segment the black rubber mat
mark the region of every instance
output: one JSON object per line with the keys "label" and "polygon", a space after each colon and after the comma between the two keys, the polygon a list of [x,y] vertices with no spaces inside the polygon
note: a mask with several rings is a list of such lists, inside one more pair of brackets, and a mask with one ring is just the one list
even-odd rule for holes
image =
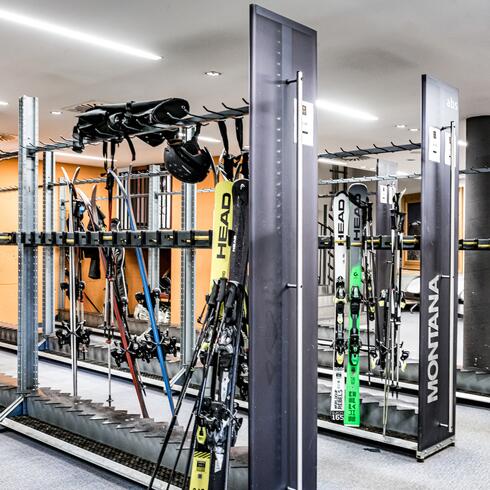
{"label": "black rubber mat", "polygon": [[[152,475],[156,464],[149,461],[89,439],[79,435],[28,416],[19,416],[11,419],[26,426],[93,453],[97,455],[118,463],[145,474]],[[168,482],[171,475],[171,470],[161,466],[156,477],[160,480]],[[183,487],[184,479],[183,473],[175,472],[171,483],[181,488]]]}

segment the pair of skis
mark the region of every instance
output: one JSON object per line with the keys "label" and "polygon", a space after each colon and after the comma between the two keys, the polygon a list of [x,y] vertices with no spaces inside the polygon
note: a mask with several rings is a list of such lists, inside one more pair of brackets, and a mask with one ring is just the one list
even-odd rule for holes
{"label": "pair of skis", "polygon": [[[105,314],[106,318],[104,326],[111,331],[112,327],[112,315],[113,315],[123,346],[128,347],[128,341],[130,337],[126,308],[126,298],[121,293],[117,287],[115,287],[106,292],[106,297]],[[102,214],[96,204],[96,186],[94,186],[90,200],[81,189],[77,191],[80,198],[84,203],[87,210],[91,229],[94,231],[103,231],[105,226]],[[139,370],[134,358],[130,354],[128,349],[126,355],[126,359],[141,411],[143,417],[149,417],[144,398],[144,387]],[[119,268],[122,264],[117,262],[114,252],[110,247],[105,248],[99,247],[99,255],[106,278],[111,278],[123,273]],[[112,402],[109,389],[109,396],[108,403]],[[109,356],[108,363],[111,361]]]}
{"label": "pair of skis", "polygon": [[235,443],[241,420],[236,416],[235,393],[239,374],[241,357],[244,346],[243,333],[246,329],[245,305],[246,299],[246,280],[248,264],[248,179],[239,179],[234,182],[224,181],[217,184],[215,190],[215,206],[213,218],[213,229],[211,285],[202,326],[191,361],[186,370],[181,392],[158,458],[154,474],[148,488],[152,488],[155,479],[164,457],[188,389],[199,362],[202,366],[202,379],[194,405],[183,435],[168,483],[167,489],[172,483],[190,431],[189,449],[184,471],[184,489],[197,490],[223,490],[228,488],[229,460],[230,450]]}
{"label": "pair of skis", "polygon": [[404,214],[400,208],[401,199],[404,192],[393,194],[390,212],[391,218],[391,247],[390,270],[390,280],[389,289],[381,292],[381,304],[384,318],[383,327],[382,350],[380,350],[380,365],[383,370],[384,380],[384,400],[383,423],[383,433],[386,434],[388,419],[388,396],[390,392],[398,396],[400,370],[404,370],[409,355],[408,351],[403,350],[403,343],[400,339],[401,313],[404,303],[402,287],[402,268],[403,246]]}
{"label": "pair of skis", "polygon": [[[120,260],[117,254],[124,254],[124,250],[118,250],[107,247],[99,247],[99,254],[106,276],[106,288],[104,326],[108,339],[108,349],[110,349],[114,318],[120,335],[122,349],[121,358],[124,358],[129,368],[143,417],[148,417],[148,413],[144,399],[144,387],[134,354],[131,353],[130,344],[131,339],[127,318],[127,294],[122,289],[126,290],[122,270],[124,259]],[[96,186],[94,186],[91,199],[75,187],[75,181],[79,172],[78,167],[71,180],[63,168],[64,177],[69,189],[70,210],[69,219],[69,232],[74,232],[74,213],[77,207],[77,203],[81,203],[89,218],[90,226],[93,231],[105,231],[104,217],[96,203]],[[77,366],[79,337],[81,333],[80,317],[83,319],[83,312],[75,301],[76,294],[75,271],[75,248],[70,246],[69,257],[70,334],[72,347],[73,393],[77,393]],[[159,360],[171,412],[174,413],[173,398],[165,362],[165,355],[153,310],[149,311],[153,344]],[[136,232],[136,226],[132,210],[131,199],[124,186],[112,169],[107,172],[109,197],[112,197],[112,188],[114,183],[117,185],[125,201],[131,229]],[[148,281],[141,249],[136,249],[140,274],[146,299],[151,298],[149,291]],[[110,356],[108,356],[109,380],[110,384]],[[109,387],[109,405],[112,400]],[[110,203],[109,210],[111,215],[112,204]]]}
{"label": "pair of skis", "polygon": [[[60,286],[66,290],[69,301],[69,323],[64,322],[56,329],[56,334],[60,347],[69,343],[71,348],[72,378],[72,390],[73,396],[77,396],[78,392],[77,366],[80,347],[86,348],[90,342],[90,333],[85,327],[84,308],[85,284],[82,279],[82,262],[83,256],[81,250],[73,246],[68,248],[68,284],[64,283]],[[81,167],[77,167],[71,180],[62,166],[63,177],[68,189],[69,202],[68,227],[68,232],[71,236],[75,231],[83,231],[83,219],[86,209],[76,190],[74,184]]]}
{"label": "pair of skis", "polygon": [[[398,393],[400,371],[408,357],[408,352],[402,349],[403,345],[400,339],[401,311],[403,307],[403,295],[401,285],[401,271],[403,251],[403,231],[404,215],[399,208],[403,193],[394,194],[391,207],[391,252],[389,288],[380,292],[379,304],[383,313],[383,321],[377,318],[376,311],[377,298],[375,288],[375,256],[373,242],[368,245],[367,237],[373,237],[372,207],[369,201],[366,186],[361,184],[353,184],[346,193],[341,193],[334,197],[334,244],[336,285],[335,302],[335,329],[331,410],[331,420],[356,427],[360,425],[360,389],[359,383],[361,346],[360,333],[360,317],[362,304],[366,306],[367,328],[367,344],[368,360],[378,362],[385,380],[384,394],[385,398],[383,422],[383,432],[386,433],[388,410],[387,396],[389,391]],[[345,308],[349,303],[349,322],[346,342],[344,334],[344,324]],[[370,347],[371,322],[375,322],[375,346]],[[368,378],[370,381],[371,367],[368,362]]]}
{"label": "pair of skis", "polygon": [[[336,287],[335,300],[335,335],[333,347],[333,376],[331,398],[331,417],[333,421],[342,422],[349,426],[360,426],[360,405],[359,382],[361,342],[360,337],[360,315],[363,298],[362,293],[362,252],[365,215],[363,209],[367,201],[367,189],[365,185],[355,184],[349,188],[348,193],[340,193],[333,199],[334,223],[334,247]],[[349,320],[346,342],[344,322],[345,309],[349,303]]]}

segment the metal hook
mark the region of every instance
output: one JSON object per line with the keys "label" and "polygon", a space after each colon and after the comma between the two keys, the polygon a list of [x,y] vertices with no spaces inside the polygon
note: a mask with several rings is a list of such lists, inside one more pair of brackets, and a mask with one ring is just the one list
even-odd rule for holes
{"label": "metal hook", "polygon": [[380,152],[385,153],[390,153],[391,151],[385,148],[379,147],[375,144],[373,144],[373,147],[380,151]]}
{"label": "metal hook", "polygon": [[415,143],[410,139],[409,138],[409,143],[413,145],[418,147],[419,149],[421,146],[421,144],[419,143]]}
{"label": "metal hook", "polygon": [[360,148],[357,144],[356,147],[357,149],[365,154],[370,155],[372,152],[368,149],[364,149]]}
{"label": "metal hook", "polygon": [[251,104],[246,100],[246,99],[242,97],[243,102],[248,106]]}
{"label": "metal hook", "polygon": [[402,151],[407,151],[407,148],[403,147],[405,146],[402,146],[395,144],[391,141],[390,140],[391,145],[395,148],[397,148],[401,150]]}
{"label": "metal hook", "polygon": [[204,121],[208,121],[213,120],[214,122],[215,118],[213,117],[209,117],[201,116],[194,114],[190,112],[184,107],[182,107],[182,109],[185,113],[193,118],[196,118],[199,122],[200,120]]}
{"label": "metal hook", "polygon": [[218,115],[223,120],[227,118],[228,117],[224,114],[223,113],[214,111],[209,109],[205,106],[203,104],[203,109],[207,112]]}
{"label": "metal hook", "polygon": [[344,150],[341,146],[340,149],[343,153],[345,153],[350,156],[354,157],[357,156],[353,153],[349,151]]}
{"label": "metal hook", "polygon": [[242,109],[230,107],[225,104],[222,102],[220,103],[228,110],[234,111],[241,115],[245,115],[249,113],[246,111],[240,110]]}

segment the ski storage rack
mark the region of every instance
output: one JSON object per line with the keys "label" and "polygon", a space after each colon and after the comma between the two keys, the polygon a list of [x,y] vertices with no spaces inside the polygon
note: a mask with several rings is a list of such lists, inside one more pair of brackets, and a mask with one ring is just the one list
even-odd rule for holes
{"label": "ski storage rack", "polygon": [[[19,152],[0,152],[0,160],[19,157],[19,187],[1,190],[19,190],[19,229],[17,233],[1,233],[0,243],[19,247],[19,303],[17,340],[18,378],[16,388],[9,381],[0,380],[1,403],[6,409],[0,412],[0,423],[143,484],[149,481],[148,475],[85,450],[76,444],[43,434],[41,430],[53,430],[46,407],[50,405],[56,412],[57,430],[76,427],[73,421],[84,421],[85,428],[90,424],[86,416],[96,411],[87,400],[76,400],[55,390],[38,391],[38,357],[49,353],[38,350],[37,312],[38,308],[38,246],[43,248],[43,288],[42,335],[54,333],[54,247],[93,246],[100,243],[148,248],[148,271],[150,286],[157,285],[159,268],[156,258],[159,246],[181,248],[182,303],[181,360],[185,367],[194,344],[194,319],[195,249],[209,246],[209,233],[196,231],[196,185],[182,185],[182,232],[167,234],[157,233],[153,214],[159,192],[155,179],[150,179],[149,206],[149,231],[135,234],[72,234],[55,232],[53,183],[55,172],[55,150],[72,148],[72,140],[55,141],[47,145],[38,141],[38,102],[35,97],[22,96],[19,105]],[[234,489],[268,487],[316,488],[316,457],[312,457],[311,442],[316,436],[316,363],[314,337],[315,331],[311,328],[296,352],[303,357],[305,363],[297,362],[293,352],[285,369],[304,373],[304,380],[315,379],[315,384],[299,381],[286,387],[282,384],[283,374],[278,372],[267,392],[269,397],[265,400],[261,365],[268,360],[254,355],[250,360],[251,396],[249,452],[233,451],[229,485]],[[276,100],[286,97],[299,108],[304,93],[306,101],[316,99],[316,35],[314,31],[259,7],[250,5],[251,32],[252,107],[256,110],[251,120],[251,156],[270,150],[271,140],[257,130],[262,120],[271,121],[271,111],[259,102],[259,87],[269,85],[254,76],[267,71],[279,72],[283,85],[274,87]],[[315,144],[298,145],[294,143],[294,120],[301,129],[302,110],[293,117],[293,111],[285,110],[280,125],[284,130],[280,145],[289,150],[284,152],[284,169],[291,176],[302,158],[310,169],[315,169],[316,153]],[[183,130],[196,124],[245,117],[250,109],[246,106],[218,111],[208,111],[200,116],[191,113],[173,126]],[[307,301],[315,301],[314,254],[317,248],[317,236],[309,240],[304,282]],[[260,239],[256,228],[262,221],[258,211],[275,214],[277,209],[267,204],[265,209],[260,204],[251,210],[251,269],[257,268],[260,258],[255,255],[253,249]],[[126,432],[114,429],[142,423],[126,413],[101,413],[100,417],[111,417],[103,431],[113,429],[114,435]],[[277,286],[277,275],[268,266],[250,278],[251,296],[262,290],[264,281]],[[284,353],[279,341],[272,350],[260,340],[261,330],[250,336],[255,352],[270,356]],[[292,224],[295,210],[299,204],[293,194],[285,193],[278,198],[286,209],[284,219]],[[257,180],[258,174],[251,181],[252,206],[257,203],[270,183],[267,179]],[[305,230],[314,230],[315,195],[307,195],[305,211]],[[43,222],[42,233],[37,222],[37,190],[40,186],[44,191]],[[252,324],[266,306],[260,293],[251,309]],[[275,410],[278,398],[284,403],[300,403],[304,411]],[[296,335],[301,320],[291,315],[285,328],[290,336]],[[37,155],[44,152],[44,184],[38,186]],[[277,445],[277,425],[290,428],[282,444]],[[316,325],[315,308],[305,310],[305,324]],[[291,308],[292,302],[282,303],[275,308],[279,319]],[[312,170],[305,175],[305,182],[316,186],[316,172]],[[36,424],[28,418],[41,412],[47,417]],[[274,423],[266,424],[261,412],[274,416]],[[283,63],[280,70],[269,59],[279,57]],[[143,133],[158,132],[169,127],[146,128]],[[276,41],[278,31],[284,38],[284,44],[279,47]],[[156,175],[159,169],[157,165],[150,165],[150,173]],[[271,462],[268,445],[273,445],[275,456]],[[248,455],[253,457],[252,472],[248,471]],[[156,487],[165,488],[162,475]],[[173,377],[178,380],[184,371],[183,367]],[[287,281],[294,280],[292,264],[290,274]],[[258,41],[269,39],[268,48]],[[304,231],[301,225],[297,230],[298,237]],[[99,432],[90,426],[92,437]],[[272,121],[274,134],[278,123]],[[303,132],[297,131],[295,136],[301,138]],[[269,173],[268,164],[261,168]],[[308,443],[303,445],[302,434]]]}
{"label": "ski storage rack", "polygon": [[[393,152],[421,148],[422,158],[422,173],[399,177],[393,169],[387,168],[375,176],[320,180],[319,185],[361,182],[378,182],[378,195],[382,184],[402,178],[422,179],[421,216],[422,227],[421,238],[409,237],[405,248],[420,248],[422,275],[421,279],[418,390],[418,404],[413,409],[417,422],[416,431],[401,428],[400,433],[384,436],[369,426],[369,420],[359,428],[345,427],[327,420],[319,424],[329,430],[413,451],[417,459],[421,460],[442,449],[454,444],[455,438],[456,339],[457,303],[457,291],[455,277],[457,269],[457,249],[487,250],[489,240],[461,240],[458,247],[457,228],[458,176],[459,172],[456,145],[459,119],[457,90],[425,74],[422,78],[422,143],[409,148],[404,145],[394,145],[366,150],[359,149],[359,154],[351,155],[343,150],[343,155],[333,155],[338,158],[371,154],[388,154]],[[434,153],[434,133],[440,134],[440,141]],[[376,215],[376,221],[386,223],[387,215]],[[379,241],[378,251],[385,249],[382,237]],[[331,240],[321,240],[326,248],[332,245]],[[490,170],[485,169],[469,169],[467,173]],[[333,158],[331,153],[322,156]],[[387,232],[386,226],[380,231]]]}
{"label": "ski storage rack", "polygon": [[[252,157],[262,162],[252,181],[251,245],[252,295],[252,342],[254,353],[250,360],[250,371],[253,388],[250,411],[250,450],[254,465],[248,481],[252,488],[266,481],[269,488],[284,487],[299,488],[298,479],[310,490],[316,489],[316,444],[303,444],[315,437],[318,395],[317,391],[316,324],[315,252],[319,243],[313,218],[318,210],[312,196],[304,196],[304,222],[296,221],[298,206],[294,173],[303,158],[305,188],[316,185],[315,146],[315,133],[311,145],[293,145],[294,123],[292,105],[316,100],[316,32],[259,7],[251,5],[252,40],[252,76],[251,145]],[[145,247],[154,252],[161,246],[182,248],[183,303],[182,358],[183,364],[193,344],[194,314],[192,296],[195,272],[194,249],[209,246],[210,233],[195,231],[195,185],[183,185],[183,231],[162,235],[155,229],[135,234],[59,234],[54,231],[54,200],[50,182],[54,173],[54,151],[72,147],[72,141],[38,145],[38,99],[24,96],[20,99],[19,152],[0,152],[0,160],[19,156],[19,233],[0,233],[0,244],[17,246],[19,250],[19,295],[18,378],[16,389],[2,381],[2,392],[11,396],[0,416],[0,422],[14,428],[13,417],[25,416],[36,401],[38,349],[37,314],[37,246],[43,246],[43,334],[54,332],[54,309],[45,305],[53,305],[53,246],[95,246],[96,241],[127,246]],[[445,327],[439,331],[438,399],[427,403],[427,371],[430,365],[426,330],[421,339],[421,370],[416,441],[384,436],[360,429],[341,430],[341,426],[323,421],[322,427],[359,437],[404,447],[421,459],[454,443],[454,337],[448,337]],[[431,120],[436,113],[448,114],[445,102],[448,96],[457,101],[457,92],[434,79],[423,77],[423,165],[428,163],[428,130],[430,126],[445,127],[458,119],[457,111],[442,121]],[[429,179],[423,178],[423,216],[426,221],[446,221],[451,208],[447,182],[452,166],[436,165]],[[453,225],[442,229],[448,240],[432,242],[431,230],[425,230],[419,243],[423,254],[455,255],[456,241]],[[176,122],[175,127],[185,128],[199,123],[241,117],[249,112],[248,104],[240,108],[188,117]],[[440,284],[441,308],[454,313],[448,306],[448,294],[453,277],[435,263],[424,272],[423,285],[427,290],[427,277],[446,276]],[[37,155],[44,151],[44,231],[40,233],[37,223]],[[295,310],[299,287],[294,281],[301,265],[304,273],[304,318],[296,318]],[[60,419],[81,408],[64,406],[69,403],[64,394],[50,392],[54,402],[60,407]],[[293,235],[304,238],[306,244],[304,261],[297,260],[295,246],[282,246]],[[149,283],[153,285],[159,276],[155,254],[149,253]],[[288,298],[271,309],[264,294],[264,283],[277,297]],[[116,471],[143,484],[146,479],[121,466]],[[268,318],[274,316],[267,329],[253,329],[254,319]],[[277,84],[268,84],[260,94],[260,76],[278,77]],[[462,246],[486,249],[487,242],[468,240]],[[82,452],[59,443],[58,447],[80,457],[87,457]],[[428,300],[423,295],[421,307],[423,318],[427,318]],[[244,455],[238,454],[236,467],[243,475]],[[301,344],[294,342],[303,323],[306,327]],[[91,463],[106,465],[109,460],[92,457]],[[302,111],[296,111],[297,128],[301,128]],[[277,139],[278,125],[289,137]],[[320,246],[329,247],[328,239],[320,238]],[[129,414],[115,414],[120,423]],[[437,194],[429,185],[438,185]],[[154,199],[150,199],[150,209],[154,209]],[[149,133],[163,128],[148,128]],[[291,104],[286,108],[284,95]]]}
{"label": "ski storage rack", "polygon": [[[53,187],[60,186],[61,209],[64,205],[64,182],[55,182],[55,150],[72,147],[73,141],[66,140],[47,145],[38,143],[38,102],[36,98],[24,96],[19,99],[19,152],[0,152],[0,160],[18,157],[19,187],[0,188],[2,192],[18,191],[19,211],[19,230],[15,232],[0,232],[0,245],[17,246],[19,253],[19,330],[1,328],[6,335],[2,347],[16,350],[18,358],[18,381],[0,378],[0,424],[100,466],[141,484],[148,484],[152,471],[152,458],[156,458],[166,425],[122,411],[109,408],[102,409],[98,404],[47,388],[38,389],[38,358],[61,360],[47,350],[47,340],[55,331],[54,278],[54,247],[148,247],[148,271],[151,287],[157,287],[159,278],[159,248],[181,248],[182,257],[181,268],[184,279],[181,284],[182,332],[182,363],[187,362],[185,356],[193,348],[194,330],[194,312],[193,295],[195,268],[195,249],[211,247],[211,231],[195,229],[196,185],[182,184],[182,230],[160,230],[156,228],[159,196],[163,194],[159,189],[157,177],[162,175],[159,165],[150,165],[148,203],[149,229],[135,232],[77,232],[55,231],[54,211],[55,207]],[[246,448],[234,448],[231,455],[230,482],[235,488],[246,489],[248,477],[248,452]],[[248,115],[248,103],[244,107],[205,114],[201,116],[192,115],[176,122],[175,127],[187,128],[205,120],[209,122]],[[38,292],[38,247],[42,247],[43,271],[42,333],[37,330]],[[39,230],[37,219],[37,188],[43,188],[43,231]],[[37,154],[43,152],[44,182],[38,186],[38,167]],[[163,465],[154,488],[167,488],[163,480],[169,476]],[[101,371],[99,366],[81,361],[79,366]],[[173,366],[174,383],[180,378],[184,368],[178,370]],[[135,459],[138,468],[127,466],[125,462]],[[135,438],[132,445],[127,436],[133,428]],[[148,128],[148,132],[162,131],[159,127]],[[172,461],[164,461],[164,465],[171,466]],[[95,183],[102,179],[86,179]],[[121,371],[121,378],[130,375]],[[58,435],[54,438],[43,431]]]}

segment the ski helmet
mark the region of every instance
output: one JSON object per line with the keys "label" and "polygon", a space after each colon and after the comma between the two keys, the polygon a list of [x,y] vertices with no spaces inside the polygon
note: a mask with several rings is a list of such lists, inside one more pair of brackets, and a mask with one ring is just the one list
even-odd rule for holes
{"label": "ski helmet", "polygon": [[200,148],[195,136],[191,139],[184,143],[180,140],[173,142],[169,140],[169,144],[164,151],[164,160],[167,170],[175,177],[185,183],[197,183],[203,181],[206,177],[213,163],[213,160],[207,148]]}

